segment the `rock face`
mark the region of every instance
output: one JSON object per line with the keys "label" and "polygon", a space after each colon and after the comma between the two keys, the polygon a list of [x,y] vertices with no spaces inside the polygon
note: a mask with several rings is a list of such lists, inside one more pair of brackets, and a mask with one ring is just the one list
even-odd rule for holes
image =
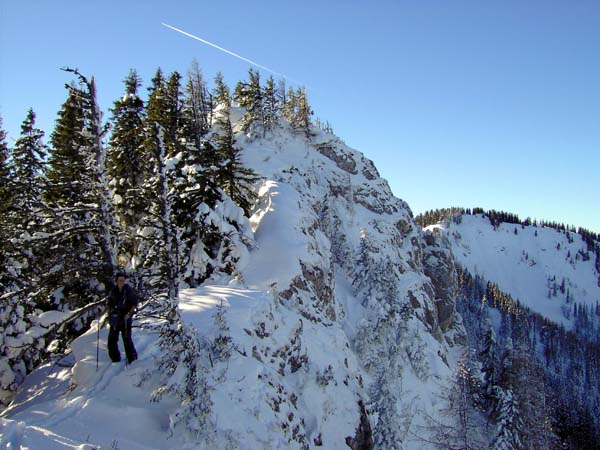
{"label": "rock face", "polygon": [[359,425],[354,436],[346,438],[346,444],[353,450],[373,450],[373,438],[370,424],[365,407],[363,402],[359,400],[360,418]]}
{"label": "rock face", "polygon": [[[405,449],[419,448],[420,442],[411,442],[411,427],[424,422],[425,415],[435,415],[435,400],[426,398],[452,374],[452,362],[448,356],[448,348],[461,343],[462,323],[455,310],[456,274],[450,252],[418,228],[407,204],[393,196],[387,182],[380,177],[372,162],[331,135],[315,130],[309,138],[289,133],[284,127],[266,139],[246,141],[240,136],[238,140],[244,148],[245,162],[265,178],[258,206],[252,219],[258,248],[251,255],[250,267],[265,264],[270,247],[279,249],[270,273],[258,278],[251,269],[244,272],[244,280],[250,288],[270,290],[284,307],[290,308],[311,324],[311,333],[340,330],[345,339],[338,361],[331,361],[339,383],[329,387],[340,392],[348,389],[356,399],[351,429],[339,426],[333,431],[333,419],[329,423],[314,412],[293,408],[304,437],[289,442],[332,448],[368,449],[382,445],[382,436],[403,443]],[[318,357],[318,349],[306,345],[296,358],[302,365],[298,373],[314,373],[318,380],[328,379],[324,371],[311,365]],[[289,378],[276,381],[294,392],[300,405],[307,394],[305,385],[290,386]],[[386,392],[398,393],[392,409],[389,403],[377,400]],[[256,352],[264,361],[270,357],[263,343],[258,343]],[[306,342],[306,330],[297,329],[297,339]],[[345,439],[338,438],[341,428]]]}
{"label": "rock face", "polygon": [[[454,257],[450,249],[450,244],[445,235],[434,230],[425,232],[424,237],[423,266],[424,272],[431,280],[433,286],[438,322],[442,333],[448,333],[448,343],[452,345],[457,344],[464,345],[466,341],[466,336],[463,329],[460,316],[456,313],[455,300],[458,294],[458,280]],[[450,339],[449,330],[455,330]]]}

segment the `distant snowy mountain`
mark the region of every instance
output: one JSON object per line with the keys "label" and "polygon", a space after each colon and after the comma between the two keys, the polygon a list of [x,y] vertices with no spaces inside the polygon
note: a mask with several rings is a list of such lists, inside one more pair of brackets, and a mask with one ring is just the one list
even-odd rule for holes
{"label": "distant snowy mountain", "polygon": [[[308,449],[433,448],[441,428],[454,426],[459,418],[443,414],[466,338],[461,319],[455,310],[456,272],[450,252],[436,244],[428,246],[406,203],[394,197],[372,162],[331,135],[313,127],[311,136],[294,132],[285,122],[266,137],[249,140],[238,130],[238,143],[244,150],[244,162],[263,177],[257,188],[258,198],[251,220],[256,246],[238,268],[237,276],[212,278],[197,289],[183,290],[179,305],[184,321],[197,331],[208,347],[219,346],[219,355],[203,361],[210,399],[209,433],[200,440],[174,425],[180,406],[171,398],[152,404],[148,395],[157,385],[151,370],[158,351],[156,334],[143,328],[133,331],[140,359],[130,366],[110,363],[106,354],[107,329],[100,330],[100,363],[96,371],[96,327],[73,342],[70,356],[34,371],[0,420],[2,448],[155,449]],[[465,220],[465,228],[449,228],[455,247],[476,262],[479,270],[488,270],[486,255],[477,253],[473,242],[465,238],[469,232],[499,233]],[[567,281],[574,296],[591,302],[597,290],[575,275],[581,266],[574,263],[573,273]],[[553,252],[551,237],[544,237],[537,253],[529,249],[529,260],[542,267],[541,251]],[[539,301],[559,303],[560,299],[545,300],[540,287]],[[521,267],[530,267],[526,258]]]}
{"label": "distant snowy mountain", "polygon": [[588,251],[587,245],[578,233],[564,232],[548,227],[503,223],[494,226],[484,214],[471,215],[465,214],[441,224],[428,226],[424,229],[431,232],[440,231],[447,237],[453,254],[457,261],[473,275],[478,275],[496,284],[515,299],[551,320],[563,325],[568,329],[572,328],[575,317],[573,312],[576,307],[587,306],[588,310],[595,311],[600,300],[600,275],[595,266],[595,254]]}

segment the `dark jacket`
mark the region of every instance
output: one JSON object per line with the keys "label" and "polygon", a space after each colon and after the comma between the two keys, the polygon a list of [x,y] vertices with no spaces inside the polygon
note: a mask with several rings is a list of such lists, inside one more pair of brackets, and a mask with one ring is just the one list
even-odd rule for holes
{"label": "dark jacket", "polygon": [[118,287],[114,286],[109,295],[108,300],[108,308],[109,314],[117,314],[123,317],[128,313],[132,312],[137,305],[137,300],[135,292],[127,283],[120,292]]}

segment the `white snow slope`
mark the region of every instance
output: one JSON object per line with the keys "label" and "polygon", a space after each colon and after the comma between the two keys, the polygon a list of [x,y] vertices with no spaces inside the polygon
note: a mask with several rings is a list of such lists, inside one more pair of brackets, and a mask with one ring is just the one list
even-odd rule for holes
{"label": "white snow slope", "polygon": [[[460,318],[444,317],[444,323],[455,323],[441,331],[431,280],[423,274],[423,237],[405,203],[393,197],[387,183],[380,178],[372,163],[331,135],[315,130],[311,137],[294,133],[284,125],[267,138],[248,141],[239,133],[237,143],[243,147],[246,162],[264,177],[259,187],[259,200],[251,220],[257,246],[235,277],[211,279],[200,288],[181,291],[180,308],[183,318],[210,344],[223,330],[214,319],[219,305],[223,306],[232,344],[230,356],[205,367],[212,404],[210,419],[213,434],[208,437],[191,436],[180,429],[168,433],[177,404],[171,397],[154,404],[148,399],[158,380],[152,372],[158,350],[156,335],[144,329],[133,330],[140,359],[127,368],[123,363],[111,364],[106,353],[107,329],[100,330],[100,360],[96,370],[96,327],[73,342],[71,354],[60,362],[47,365],[31,373],[12,405],[0,415],[0,449],[183,449],[187,448],[234,449],[349,449],[367,434],[363,403],[369,412],[368,421],[375,435],[389,427],[407,450],[427,448],[422,440],[428,438],[425,415],[437,417],[444,406],[440,397],[453,373],[463,331]],[[382,384],[395,395],[395,407],[378,410],[375,398]],[[389,319],[403,307],[402,323]]]}
{"label": "white snow slope", "polygon": [[[573,303],[594,307],[600,299],[599,275],[594,266],[595,260],[593,253],[586,262],[579,251],[587,253],[587,245],[577,233],[569,233],[572,244],[564,233],[552,228],[529,226],[501,223],[495,231],[487,216],[479,215],[462,215],[458,223],[452,220],[445,223],[427,227],[425,231],[442,230],[448,238],[451,249],[457,261],[474,275],[477,274],[497,284],[502,290],[540,314],[571,329],[573,323]],[[564,278],[564,293],[560,288]],[[570,297],[567,305],[567,293]]]}

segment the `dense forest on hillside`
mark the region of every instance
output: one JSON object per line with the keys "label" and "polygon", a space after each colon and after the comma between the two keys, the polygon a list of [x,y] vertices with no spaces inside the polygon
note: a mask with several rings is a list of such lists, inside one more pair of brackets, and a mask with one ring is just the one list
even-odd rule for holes
{"label": "dense forest on hillside", "polygon": [[[469,345],[479,363],[482,377],[470,377],[476,405],[501,424],[507,424],[505,432],[516,437],[524,444],[515,448],[548,448],[591,449],[600,448],[600,364],[600,345],[597,334],[600,317],[600,309],[579,308],[576,327],[577,332],[569,331],[527,308],[499,289],[497,285],[477,276],[473,276],[459,267],[460,294],[456,308],[462,315],[469,339]],[[517,406],[513,410],[510,402]]]}

